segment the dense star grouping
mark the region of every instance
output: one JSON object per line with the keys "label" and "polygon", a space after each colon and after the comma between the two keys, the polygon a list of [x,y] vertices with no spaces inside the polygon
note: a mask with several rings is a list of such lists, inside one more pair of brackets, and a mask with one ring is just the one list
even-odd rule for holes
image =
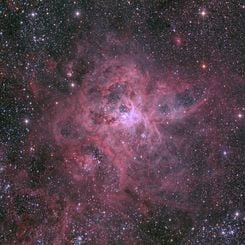
{"label": "dense star grouping", "polygon": [[240,1],[170,1],[166,0],[90,1],[85,0],[71,1],[23,1],[8,0],[0,3],[1,22],[0,27],[2,60],[0,70],[0,244],[202,244],[244,244],[244,238],[244,118],[245,108],[244,59],[244,17],[245,5]]}

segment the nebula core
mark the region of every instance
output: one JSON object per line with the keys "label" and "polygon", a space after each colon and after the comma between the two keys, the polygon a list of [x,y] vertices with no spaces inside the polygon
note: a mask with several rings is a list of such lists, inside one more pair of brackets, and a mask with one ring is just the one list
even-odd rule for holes
{"label": "nebula core", "polygon": [[1,32],[5,40],[4,53],[5,61],[1,69],[0,182],[0,244],[166,244],[244,244],[244,238],[244,100],[244,67],[242,53],[244,33],[244,4],[219,1],[109,1],[76,1],[72,3],[40,1],[36,3],[17,1],[7,1],[3,5],[5,23]]}

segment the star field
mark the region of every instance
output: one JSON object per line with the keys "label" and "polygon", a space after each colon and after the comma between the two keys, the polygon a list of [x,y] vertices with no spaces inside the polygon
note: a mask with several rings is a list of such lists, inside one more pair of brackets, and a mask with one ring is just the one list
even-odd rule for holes
{"label": "star field", "polygon": [[0,55],[0,244],[75,244],[228,244],[244,244],[244,142],[245,91],[244,70],[244,48],[245,4],[241,1],[221,1],[117,0],[37,1],[7,0],[0,3]]}

